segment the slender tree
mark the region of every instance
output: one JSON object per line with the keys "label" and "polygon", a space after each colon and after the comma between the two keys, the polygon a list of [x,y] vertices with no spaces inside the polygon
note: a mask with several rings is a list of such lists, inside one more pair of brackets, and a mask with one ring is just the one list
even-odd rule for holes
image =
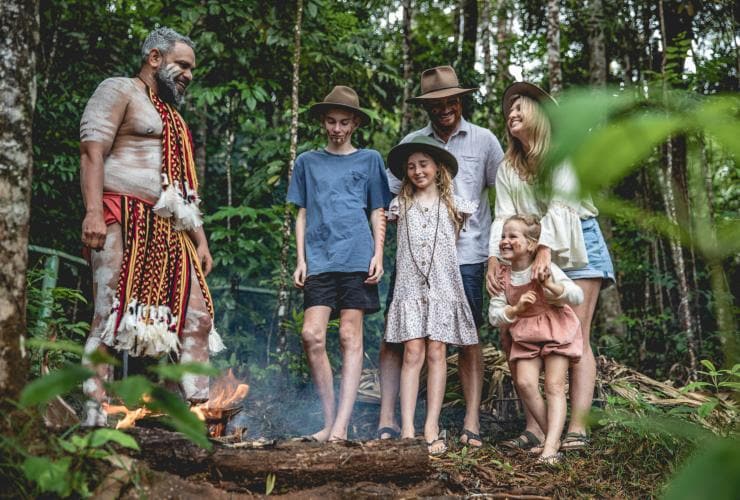
{"label": "slender tree", "polygon": [[562,90],[562,72],[560,52],[560,13],[559,0],[548,0],[547,7],[547,51],[548,71],[550,86],[550,93],[557,96]]}
{"label": "slender tree", "polygon": [[412,115],[410,106],[408,105],[407,101],[411,96],[413,81],[413,61],[411,57],[412,27],[413,5],[413,0],[402,0],[403,17],[402,18],[402,29],[403,43],[402,48],[404,89],[403,90],[403,100],[401,104],[401,136],[405,136],[408,133]]}
{"label": "slender tree", "polygon": [[[287,175],[289,184],[292,175],[297,153],[300,69],[303,5],[303,0],[297,0],[294,30],[294,44],[291,100],[291,116],[289,162]],[[287,332],[283,326],[283,321],[287,313],[289,294],[288,290],[289,268],[288,262],[291,234],[291,225],[292,219],[290,205],[286,203],[283,217],[282,234],[283,241],[280,264],[280,279],[276,315],[279,333],[276,350],[279,355],[286,350],[287,342]]]}
{"label": "slender tree", "polygon": [[25,383],[27,374],[27,358],[23,345],[26,328],[26,279],[33,152],[32,147],[32,123],[36,94],[36,66],[35,51],[39,39],[38,2],[34,0],[4,0],[0,5],[0,63],[0,152],[0,407],[3,414],[7,408],[6,398],[16,399]]}

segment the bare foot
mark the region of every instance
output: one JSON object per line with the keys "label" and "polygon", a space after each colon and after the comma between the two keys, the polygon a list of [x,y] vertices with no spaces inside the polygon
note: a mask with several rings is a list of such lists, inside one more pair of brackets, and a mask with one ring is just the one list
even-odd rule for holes
{"label": "bare foot", "polygon": [[311,435],[311,438],[315,439],[317,441],[322,442],[326,442],[329,438],[331,435],[331,429],[325,428]]}

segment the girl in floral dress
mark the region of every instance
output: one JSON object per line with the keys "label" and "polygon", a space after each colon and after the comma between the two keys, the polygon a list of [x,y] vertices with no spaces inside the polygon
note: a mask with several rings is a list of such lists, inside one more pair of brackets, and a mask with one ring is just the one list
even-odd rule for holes
{"label": "girl in floral dress", "polygon": [[421,368],[427,359],[427,411],[423,434],[431,455],[438,455],[447,451],[446,432],[439,427],[439,416],[445,392],[446,376],[446,344],[469,345],[478,343],[474,320],[465,296],[456,253],[456,239],[467,217],[476,210],[477,204],[452,195],[452,180],[457,172],[457,162],[453,155],[441,147],[431,137],[419,136],[392,149],[387,162],[391,172],[402,181],[401,192],[390,203],[388,219],[398,222],[396,276],[393,298],[388,311],[385,338],[386,342],[405,344],[400,383],[402,438],[414,438],[414,418]]}

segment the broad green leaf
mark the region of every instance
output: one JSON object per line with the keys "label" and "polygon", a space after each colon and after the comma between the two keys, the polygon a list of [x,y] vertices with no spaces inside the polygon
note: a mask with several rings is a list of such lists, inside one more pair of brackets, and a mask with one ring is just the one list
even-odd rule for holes
{"label": "broad green leaf", "polygon": [[213,376],[219,375],[219,370],[206,363],[186,362],[187,363],[157,365],[149,368],[149,370],[166,379],[177,381],[181,380],[182,376],[186,374],[191,374]]}
{"label": "broad green leaf", "polygon": [[142,405],[142,396],[146,394],[151,394],[154,387],[154,384],[143,376],[139,375],[130,376],[122,380],[107,384],[107,387],[110,392],[119,396],[127,407],[134,408]]}
{"label": "broad green leaf", "polygon": [[21,394],[20,399],[20,403],[22,407],[26,407],[47,402],[57,396],[63,395],[75,388],[85,380],[94,375],[91,370],[80,365],[71,365],[62,369],[50,372],[49,374],[37,379],[26,385]]}
{"label": "broad green leaf", "polygon": [[106,429],[98,429],[92,432],[90,436],[89,445],[92,447],[99,447],[109,442],[114,442],[124,447],[138,451],[140,449],[138,444],[133,437],[118,430],[104,428]]}
{"label": "broad green leaf", "polygon": [[700,362],[703,366],[707,368],[712,374],[716,374],[717,371],[715,366],[711,361],[704,359],[703,358]]}
{"label": "broad green leaf", "polygon": [[663,141],[671,134],[681,128],[684,122],[679,116],[671,116],[651,114],[641,114],[608,125],[594,131],[589,135],[585,136],[579,147],[573,152],[572,161],[583,188],[590,191],[609,186],[620,180],[632,170],[639,165],[639,161],[650,155],[656,145]]}
{"label": "broad green leaf", "polygon": [[86,355],[87,359],[94,365],[103,365],[105,364],[113,366],[120,366],[120,361],[116,358],[110,354],[104,352],[100,350],[96,350]]}
{"label": "broad green leaf", "polygon": [[27,341],[28,345],[33,348],[42,349],[48,351],[61,351],[70,352],[82,356],[84,353],[84,348],[78,343],[67,341],[53,341],[36,338],[32,338]]}
{"label": "broad green leaf", "polygon": [[23,462],[22,467],[25,476],[30,480],[36,483],[43,492],[51,492],[56,493],[63,497],[68,496],[71,492],[71,487],[69,475],[68,475],[71,458],[66,457],[56,461],[51,460],[45,457],[29,457]]}
{"label": "broad green leaf", "polygon": [[700,417],[704,418],[708,416],[714,409],[718,405],[719,401],[715,399],[705,402],[697,408],[697,413]]}
{"label": "broad green leaf", "polygon": [[728,151],[734,155],[736,161],[740,161],[740,142],[738,138],[740,134],[740,99],[736,96],[715,96],[707,99],[702,105],[698,107],[694,114],[697,126],[710,134]]}
{"label": "broad green leaf", "polygon": [[664,499],[669,500],[692,500],[696,499],[733,500],[737,499],[740,487],[740,440],[727,438],[723,439],[715,438],[705,442],[703,450],[692,456],[689,460],[670,480]]}
{"label": "broad green leaf", "polygon": [[190,411],[186,403],[172,393],[160,387],[154,387],[152,394],[152,401],[146,405],[154,411],[160,411],[166,413],[169,417],[169,421],[176,430],[186,435],[191,441],[204,448],[209,450],[213,447],[207,437],[207,431],[203,422],[198,419],[194,413]]}

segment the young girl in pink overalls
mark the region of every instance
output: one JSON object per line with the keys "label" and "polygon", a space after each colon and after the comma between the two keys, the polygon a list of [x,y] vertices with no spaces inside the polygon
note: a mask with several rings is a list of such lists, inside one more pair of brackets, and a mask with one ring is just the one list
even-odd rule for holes
{"label": "young girl in pink overalls", "polygon": [[[583,301],[583,291],[570,280],[556,264],[550,264],[550,271],[542,281],[533,280],[531,268],[538,245],[540,225],[536,217],[529,215],[517,215],[507,219],[504,224],[499,246],[501,257],[511,264],[501,268],[504,291],[490,298],[489,321],[501,329],[502,343],[513,366],[514,381],[519,395],[547,435],[541,449],[531,450],[540,453],[539,461],[550,465],[561,461],[560,436],[565,424],[567,407],[565,393],[565,383],[569,365],[578,361],[582,353],[582,335],[579,320],[568,304],[577,305]],[[539,391],[539,377],[544,365],[546,404]]]}

